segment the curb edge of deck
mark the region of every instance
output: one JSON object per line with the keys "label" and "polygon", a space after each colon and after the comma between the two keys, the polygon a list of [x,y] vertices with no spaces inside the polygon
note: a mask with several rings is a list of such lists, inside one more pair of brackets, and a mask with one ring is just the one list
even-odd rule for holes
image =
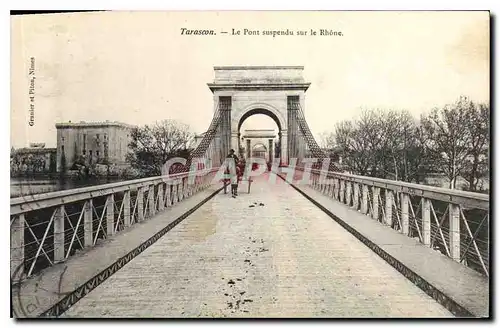
{"label": "curb edge of deck", "polygon": [[39,315],[38,318],[57,318],[89,293],[122,268],[128,263],[158,241],[162,237],[168,232],[220,192],[224,188],[217,188],[208,196],[178,217],[173,221],[128,253],[118,259],[110,265],[81,285]]}
{"label": "curb edge of deck", "polygon": [[343,220],[334,214],[320,203],[314,199],[304,191],[292,183],[288,181],[279,174],[276,174],[303,196],[310,201],[341,226],[393,267],[400,273],[437,302],[448,310],[454,315],[459,317],[480,318],[484,317],[478,317],[461,305],[456,302],[453,298],[444,293],[418,274],[409,268],[403,263],[385,251],[380,247],[362,234]]}

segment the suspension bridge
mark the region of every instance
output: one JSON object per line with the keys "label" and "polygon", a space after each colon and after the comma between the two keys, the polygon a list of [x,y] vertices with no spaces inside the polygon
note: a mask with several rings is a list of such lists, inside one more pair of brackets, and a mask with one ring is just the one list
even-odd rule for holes
{"label": "suspension bridge", "polygon": [[[11,302],[14,317],[106,318],[129,317],[205,318],[248,317],[256,318],[341,317],[357,318],[490,317],[489,296],[489,196],[480,194],[343,173],[318,146],[305,119],[305,93],[310,85],[302,78],[303,67],[274,67],[215,67],[215,80],[207,85],[214,94],[214,115],[207,132],[184,166],[163,176],[22,197],[11,199]],[[244,187],[237,199],[223,193],[219,177],[230,149],[240,149],[240,129],[243,121],[255,114],[266,114],[277,123],[279,141],[271,169],[256,171],[250,193]]]}

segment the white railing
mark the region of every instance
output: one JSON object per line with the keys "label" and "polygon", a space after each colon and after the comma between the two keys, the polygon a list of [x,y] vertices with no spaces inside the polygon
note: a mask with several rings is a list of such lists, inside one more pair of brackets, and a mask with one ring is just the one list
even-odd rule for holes
{"label": "white railing", "polygon": [[28,277],[53,264],[63,262],[78,251],[95,246],[98,242],[150,217],[208,187],[218,169],[215,168],[201,172],[183,173],[167,176],[154,177],[34,195],[29,195],[11,199],[10,227],[11,231],[11,276],[15,282],[23,277]]}
{"label": "white railing", "polygon": [[310,169],[305,170],[311,174],[309,182],[313,188],[361,213],[390,227],[407,236],[417,239],[423,244],[440,251],[447,256],[484,274],[489,276],[489,195],[435,187],[383,179]]}

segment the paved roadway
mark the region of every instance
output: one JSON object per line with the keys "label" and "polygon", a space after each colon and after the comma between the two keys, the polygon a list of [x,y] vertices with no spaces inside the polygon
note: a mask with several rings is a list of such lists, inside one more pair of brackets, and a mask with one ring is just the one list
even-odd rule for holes
{"label": "paved roadway", "polygon": [[242,191],[236,199],[222,193],[217,195],[140,255],[67,311],[62,317],[452,317],[451,313],[428,296],[296,191],[279,179],[276,184],[268,184],[266,175],[255,180],[250,195]]}

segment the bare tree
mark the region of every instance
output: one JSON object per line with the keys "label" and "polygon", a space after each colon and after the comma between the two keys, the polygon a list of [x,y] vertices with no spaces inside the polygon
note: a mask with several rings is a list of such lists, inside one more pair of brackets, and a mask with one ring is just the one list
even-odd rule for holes
{"label": "bare tree", "polygon": [[425,173],[426,168],[430,168],[432,163],[427,154],[427,142],[428,136],[423,132],[416,119],[407,111],[389,111],[380,116],[381,124],[383,128],[381,132],[382,145],[380,151],[380,156],[385,159],[382,161],[384,170],[391,178],[402,181],[420,183]]}
{"label": "bare tree", "polygon": [[344,164],[354,173],[362,175],[366,175],[379,176],[383,174],[379,169],[379,162],[381,158],[377,151],[381,143],[380,126],[380,122],[378,118],[378,112],[366,110],[361,113],[360,117],[352,121],[344,121],[337,124],[335,131],[335,142],[340,149]]}
{"label": "bare tree", "polygon": [[406,136],[404,155],[405,169],[405,176],[404,181],[417,183],[418,184],[422,182],[428,174],[435,171],[435,165],[429,150],[429,143],[430,137],[418,122],[414,127],[409,129],[409,132]]}
{"label": "bare tree", "polygon": [[422,117],[422,126],[424,130],[430,137],[429,148],[433,159],[439,170],[445,174],[449,181],[449,188],[454,189],[456,188],[457,177],[463,173],[470,150],[470,132],[467,126],[471,118],[468,110],[469,102],[467,98],[461,97],[457,102],[439,109],[435,108],[429,115]]}
{"label": "bare tree", "polygon": [[466,180],[468,184],[467,189],[470,191],[477,191],[479,182],[489,174],[488,170],[489,150],[489,145],[490,133],[489,129],[490,117],[490,110],[488,105],[484,104],[476,104],[469,100],[466,107],[469,117],[468,123],[466,127],[469,133],[469,143],[468,148],[469,150],[468,155],[462,175]]}
{"label": "bare tree", "polygon": [[333,132],[325,132],[327,131],[320,133],[319,138],[320,136],[319,142],[320,140],[320,146],[323,148],[329,149],[333,149],[335,146],[335,133]]}
{"label": "bare tree", "polygon": [[468,190],[475,191],[480,188],[479,183],[488,173],[489,145],[489,106],[482,104],[477,105],[465,97],[460,97],[458,101],[442,108],[436,108],[429,114],[421,115],[420,122],[407,111],[393,110],[364,110],[358,118],[338,123],[335,128],[335,139],[332,141],[332,134],[322,133],[321,138],[324,145],[335,144],[341,151],[344,163],[348,170],[356,174],[420,183],[430,174],[434,172],[444,173],[448,179],[450,188],[456,188],[458,176],[464,177],[468,183]]}
{"label": "bare tree", "polygon": [[336,144],[342,151],[346,166],[353,172],[357,174],[419,183],[422,178],[424,166],[427,157],[425,149],[426,139],[416,120],[408,111],[368,109],[363,111],[359,117],[350,121],[345,121],[337,124],[335,138]]}
{"label": "bare tree", "polygon": [[400,175],[401,154],[403,146],[403,136],[401,124],[403,124],[404,116],[400,113],[392,110],[383,112],[379,111],[373,111],[375,116],[377,135],[379,141],[375,150],[378,175],[383,178],[391,178],[399,181]]}
{"label": "bare tree", "polygon": [[149,176],[160,175],[163,164],[169,159],[175,157],[187,157],[189,154],[188,145],[194,136],[189,130],[189,126],[172,120],[164,120],[151,125],[147,125],[133,129],[131,133],[132,140],[129,145],[130,152],[127,156],[127,160],[130,162],[132,166],[140,171],[142,175]]}

